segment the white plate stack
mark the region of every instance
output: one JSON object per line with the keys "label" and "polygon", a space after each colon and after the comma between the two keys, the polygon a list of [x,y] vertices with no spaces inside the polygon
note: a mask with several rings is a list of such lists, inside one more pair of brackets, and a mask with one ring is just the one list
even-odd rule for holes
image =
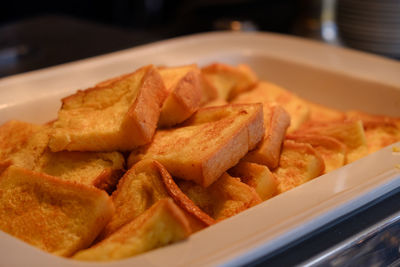
{"label": "white plate stack", "polygon": [[396,58],[400,58],[400,0],[338,0],[337,5],[337,21],[340,37],[343,43],[348,46],[354,48],[387,56]]}

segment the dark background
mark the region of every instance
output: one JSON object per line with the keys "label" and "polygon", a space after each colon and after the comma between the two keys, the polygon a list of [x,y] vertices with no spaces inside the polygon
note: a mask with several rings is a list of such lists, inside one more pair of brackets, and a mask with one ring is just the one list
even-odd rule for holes
{"label": "dark background", "polygon": [[301,19],[312,12],[318,13],[318,6],[320,1],[282,0],[263,1],[259,0],[195,0],[191,1],[179,0],[170,1],[164,0],[144,0],[136,1],[120,0],[112,1],[78,0],[46,2],[13,0],[3,5],[0,12],[0,77],[94,56],[159,40],[195,33],[219,30],[231,30],[231,21],[239,21],[245,26],[240,30],[256,30],[290,34],[303,34]]}

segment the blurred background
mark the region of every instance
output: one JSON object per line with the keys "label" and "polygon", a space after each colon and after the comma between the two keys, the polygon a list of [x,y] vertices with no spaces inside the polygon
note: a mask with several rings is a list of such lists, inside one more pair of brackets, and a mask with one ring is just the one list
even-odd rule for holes
{"label": "blurred background", "polygon": [[11,75],[106,53],[156,41],[195,33],[224,30],[241,31],[264,31],[294,35],[317,40],[334,45],[346,46],[393,58],[400,58],[400,0],[348,0],[344,1],[326,0],[155,0],[118,0],[112,1],[76,0],[47,2],[15,0],[2,4],[0,20],[0,77]]}

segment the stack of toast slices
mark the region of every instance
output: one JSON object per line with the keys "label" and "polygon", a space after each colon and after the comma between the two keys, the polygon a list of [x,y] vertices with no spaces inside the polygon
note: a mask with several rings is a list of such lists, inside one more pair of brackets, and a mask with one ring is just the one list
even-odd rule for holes
{"label": "stack of toast slices", "polygon": [[400,118],[368,114],[356,110],[342,111],[305,100],[279,85],[259,79],[256,73],[245,63],[234,66],[221,63],[214,63],[203,67],[194,64],[182,66],[144,66],[130,73],[103,81],[92,87],[63,98],[57,118],[43,125],[15,120],[9,121],[0,126],[0,230],[52,254],[82,261],[108,261],[126,258],[176,242],[182,242],[193,234],[320,176],[343,166],[400,140]]}

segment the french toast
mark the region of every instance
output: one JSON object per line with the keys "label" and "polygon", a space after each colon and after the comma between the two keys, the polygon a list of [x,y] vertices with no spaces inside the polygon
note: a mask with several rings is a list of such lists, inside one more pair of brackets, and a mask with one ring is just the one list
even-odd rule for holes
{"label": "french toast", "polygon": [[302,99],[296,95],[289,91],[275,84],[268,82],[264,81],[260,81],[253,89],[247,92],[242,93],[232,100],[232,102],[237,103],[275,103],[282,106],[289,114],[291,120],[290,125],[287,131],[290,133],[296,130],[305,122],[309,119],[310,113],[310,109],[307,103]]}
{"label": "french toast", "polygon": [[178,180],[177,184],[182,191],[201,209],[211,217],[217,221],[217,222],[226,219],[262,202],[260,197],[255,190],[255,189],[240,181],[240,178],[231,177],[228,173],[224,173],[218,180],[208,187],[205,188],[190,181]]}
{"label": "french toast", "polygon": [[352,110],[345,113],[348,120],[362,120],[366,138],[367,141],[368,153],[372,153],[380,149],[396,142],[400,141],[400,118],[396,117],[387,116],[379,115],[373,115],[358,111]]}
{"label": "french toast", "polygon": [[168,95],[162,106],[158,123],[159,126],[164,127],[169,127],[182,122],[188,118],[200,107],[202,99],[204,98],[201,80],[202,79],[200,69],[195,65],[186,65],[188,66],[172,67],[167,67],[159,68],[159,72],[165,85]]}
{"label": "french toast", "polygon": [[0,229],[41,249],[60,256],[70,256],[78,250],[88,247],[108,221],[114,211],[113,205],[108,195],[103,191],[96,188],[61,180],[45,174],[35,172],[14,166],[9,166],[0,177]]}
{"label": "french toast", "polygon": [[278,194],[277,183],[270,170],[266,166],[254,163],[242,161],[228,171],[229,174],[234,177],[239,177],[241,181],[246,184],[255,189],[255,190],[262,200],[264,201]]}
{"label": "french toast", "polygon": [[252,88],[258,82],[258,78],[251,68],[244,64],[240,64],[237,66],[233,66],[225,64],[219,63],[215,63],[204,67],[201,70],[207,81],[215,88],[218,93],[218,99],[229,101],[235,97],[239,94]]}
{"label": "french toast", "polygon": [[132,168],[128,170],[118,183],[117,188],[113,193],[111,197],[115,206],[115,212],[109,223],[105,227],[99,237],[100,240],[106,238],[123,226],[139,216],[159,200],[171,197],[175,200],[176,204],[181,207],[194,230],[198,230],[214,223],[211,218],[211,223],[206,224],[202,221],[210,222],[209,218],[202,219],[208,216],[201,212],[190,200],[185,202],[185,205],[182,204],[181,198],[177,199],[176,196],[177,192],[172,189],[173,193],[171,194],[171,187],[175,184],[170,175],[162,165],[154,160],[148,159],[137,162]]}
{"label": "french toast", "polygon": [[107,238],[88,249],[80,251],[73,256],[73,259],[88,261],[108,261],[126,258],[172,243],[186,239],[190,235],[191,231],[189,224],[184,214],[176,204],[170,199],[166,198],[158,201],[138,217],[122,227]]}
{"label": "french toast", "polygon": [[162,79],[156,68],[150,65],[139,69],[133,73],[100,84],[92,88],[80,91],[62,100],[62,107],[58,114],[58,118],[53,124],[53,129],[49,143],[50,149],[54,152],[65,150],[72,151],[127,151],[150,142],[156,129],[161,107],[167,95]]}
{"label": "french toast", "polygon": [[267,103],[263,104],[265,134],[263,139],[256,148],[249,152],[241,161],[246,161],[266,165],[268,168],[273,169],[277,167],[279,163],[280,153],[283,141],[285,137],[286,132],[290,124],[290,117],[288,113],[281,106]]}
{"label": "french toast", "polygon": [[132,151],[128,159],[128,165],[130,166],[142,159],[154,159],[161,163],[168,171],[172,176],[187,180],[191,180],[205,187],[207,187],[215,181],[227,170],[231,167],[237,164],[240,159],[250,150],[254,148],[263,137],[264,133],[263,120],[263,112],[261,104],[238,104],[217,107],[201,108],[188,120],[183,124],[180,127],[157,131],[151,144],[142,147]]}
{"label": "french toast", "polygon": [[[18,128],[12,131],[13,140],[16,144],[15,148],[3,161],[10,165],[14,165],[38,172],[44,173],[67,181],[81,183],[111,192],[124,171],[125,160],[122,154],[118,152],[70,152],[66,151],[58,152],[51,152],[47,147],[51,130],[49,125],[35,125],[28,123],[14,121],[14,124],[19,124]],[[34,128],[35,132],[29,131]],[[3,133],[1,127],[0,134]]]}
{"label": "french toast", "polygon": [[324,173],[327,173],[331,171],[341,167],[346,164],[347,160],[346,159],[346,145],[335,138],[328,136],[312,134],[304,135],[299,135],[291,134],[286,136],[286,139],[295,140],[293,141],[304,143],[308,143],[320,154],[324,161],[325,165],[325,169]]}
{"label": "french toast", "polygon": [[11,156],[24,147],[32,135],[38,131],[41,127],[41,126],[16,120],[12,120],[7,122],[0,126],[0,173],[5,170],[8,166],[12,164]]}
{"label": "french toast", "polygon": [[346,159],[346,164],[354,161],[367,155],[368,153],[367,143],[362,121],[360,120],[348,120],[340,122],[318,122],[310,121],[303,125],[299,130],[294,133],[299,134],[312,134],[328,136],[335,138],[346,145],[347,156]]}
{"label": "french toast", "polygon": [[298,186],[323,174],[325,167],[323,159],[315,149],[309,144],[296,142],[292,140],[285,140],[284,143],[278,168],[277,168],[272,171],[278,183],[278,192],[282,193]]}

